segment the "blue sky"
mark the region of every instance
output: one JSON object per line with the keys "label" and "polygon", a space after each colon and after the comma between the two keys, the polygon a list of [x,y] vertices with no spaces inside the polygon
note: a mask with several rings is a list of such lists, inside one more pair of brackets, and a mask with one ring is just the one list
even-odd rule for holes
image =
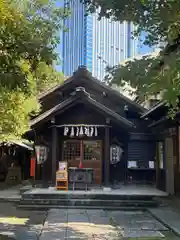
{"label": "blue sky", "polygon": [[150,47],[146,45],[143,44],[144,41],[147,35],[147,33],[146,32],[142,32],[140,38],[141,41],[139,41],[138,46],[138,53],[141,55],[153,52],[155,48],[156,47]]}

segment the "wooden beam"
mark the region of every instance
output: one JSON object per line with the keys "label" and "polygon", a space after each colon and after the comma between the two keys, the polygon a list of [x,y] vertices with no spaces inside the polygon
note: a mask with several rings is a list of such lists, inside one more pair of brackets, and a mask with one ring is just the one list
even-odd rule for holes
{"label": "wooden beam", "polygon": [[105,185],[109,185],[110,173],[110,129],[111,128],[107,127],[105,129],[105,134],[104,149],[105,149],[104,152],[104,181]]}
{"label": "wooden beam", "polygon": [[55,185],[56,183],[56,168],[57,152],[57,131],[56,127],[53,127],[52,130],[52,148],[51,146],[52,152],[52,177],[51,175],[52,179],[52,184]]}

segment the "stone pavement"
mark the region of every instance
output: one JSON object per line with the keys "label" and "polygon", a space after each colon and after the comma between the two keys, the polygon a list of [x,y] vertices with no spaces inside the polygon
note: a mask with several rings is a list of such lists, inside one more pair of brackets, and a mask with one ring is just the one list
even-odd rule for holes
{"label": "stone pavement", "polygon": [[113,211],[95,210],[73,209],[53,209],[48,212],[48,214],[39,240],[72,240],[119,240],[124,238],[153,237],[157,237],[158,239],[165,236],[160,231],[169,231],[166,227],[156,220],[149,214],[146,212],[138,211],[134,212],[126,211]]}
{"label": "stone pavement", "polygon": [[15,186],[3,189],[0,189],[0,202],[5,201],[9,201],[16,200],[16,201],[20,200],[21,196],[20,195],[20,188],[23,186],[21,185],[17,185]]}
{"label": "stone pavement", "polygon": [[14,206],[12,204],[8,203],[1,202],[0,205],[0,238],[1,240],[1,236],[6,236],[10,237],[6,239],[10,240],[8,239],[25,240],[37,240],[39,236],[41,233],[43,226],[43,222],[45,218],[45,212],[41,211],[31,211],[19,210]]}

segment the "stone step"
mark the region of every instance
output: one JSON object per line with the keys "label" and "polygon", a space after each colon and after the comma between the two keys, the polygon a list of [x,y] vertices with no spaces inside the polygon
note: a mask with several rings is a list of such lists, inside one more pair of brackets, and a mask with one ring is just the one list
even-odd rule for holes
{"label": "stone step", "polygon": [[[67,205],[63,206],[64,205],[51,205],[47,204],[41,205],[35,204],[37,205],[25,205],[20,204],[17,206],[19,209],[30,210],[38,210],[42,211],[52,209],[77,209],[77,206],[68,206],[67,208]],[[138,207],[132,206],[78,206],[78,209],[94,209],[111,210],[115,210],[132,211],[139,211],[137,210],[146,211],[147,209],[147,207],[137,206]]]}
{"label": "stone step", "polygon": [[99,193],[92,193],[88,192],[84,193],[76,193],[60,192],[61,193],[51,194],[37,194],[39,193],[33,194],[25,193],[22,195],[22,199],[50,199],[48,198],[55,199],[66,199],[64,200],[73,199],[87,199],[107,200],[141,200],[146,201],[151,200],[155,197],[153,196],[149,195],[123,195],[115,194],[109,193],[111,194]]}
{"label": "stone step", "polygon": [[19,204],[20,205],[50,205],[50,206],[54,205],[63,206],[88,206],[107,207],[112,206],[117,207],[121,206],[122,207],[146,207],[154,207],[158,206],[158,202],[154,200],[149,201],[137,200],[107,200],[87,199],[22,199]]}

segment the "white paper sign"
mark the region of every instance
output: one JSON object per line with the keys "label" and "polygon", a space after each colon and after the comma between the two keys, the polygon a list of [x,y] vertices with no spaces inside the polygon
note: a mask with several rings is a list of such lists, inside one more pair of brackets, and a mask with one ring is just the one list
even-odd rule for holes
{"label": "white paper sign", "polygon": [[67,163],[65,162],[59,162],[59,171],[63,171],[67,169]]}
{"label": "white paper sign", "polygon": [[128,161],[128,168],[137,168],[137,162],[135,161]]}
{"label": "white paper sign", "polygon": [[154,169],[155,165],[154,167],[154,161],[149,161],[149,168]]}

